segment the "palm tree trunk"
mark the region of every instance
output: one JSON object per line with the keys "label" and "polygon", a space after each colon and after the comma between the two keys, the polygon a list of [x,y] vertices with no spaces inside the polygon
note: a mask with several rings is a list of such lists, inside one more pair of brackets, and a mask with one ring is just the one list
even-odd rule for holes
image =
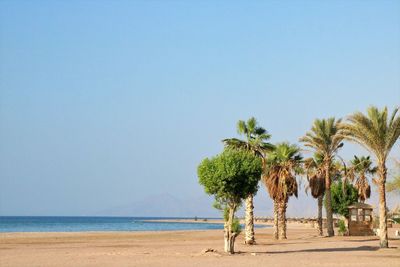
{"label": "palm tree trunk", "polygon": [[245,223],[245,244],[246,244],[250,245],[255,244],[254,229],[254,216],[253,212],[254,208],[253,201],[253,195],[251,195],[247,198],[246,199],[246,204]]}
{"label": "palm tree trunk", "polygon": [[274,233],[273,231],[274,239],[276,239],[277,241],[278,237],[278,228],[279,230],[278,223],[278,211],[279,213],[278,203],[275,199],[274,201]]}
{"label": "palm tree trunk", "polygon": [[322,216],[323,200],[323,195],[322,195],[318,197],[318,232],[319,236],[323,236],[323,227],[322,222],[323,224]]}
{"label": "palm tree trunk", "polygon": [[279,238],[280,240],[285,239],[287,239],[286,234],[286,215],[287,199],[279,202],[278,221],[279,226],[278,230],[279,234]]}
{"label": "palm tree trunk", "polygon": [[329,237],[334,236],[333,221],[332,207],[331,198],[331,189],[330,191],[331,185],[331,180],[329,168],[329,164],[326,168],[325,173],[325,177],[326,189],[325,193],[326,203],[325,203],[327,222],[327,232]]}
{"label": "palm tree trunk", "polygon": [[379,181],[379,216],[379,225],[380,247],[383,248],[388,248],[388,243],[387,222],[386,197],[386,191],[385,187],[387,171],[385,164],[383,163],[384,164],[380,164],[379,169],[380,180]]}
{"label": "palm tree trunk", "polygon": [[362,182],[361,184],[362,186],[362,194],[360,194],[359,201],[362,203],[364,203],[366,198],[366,178],[364,173],[362,173],[360,178]]}

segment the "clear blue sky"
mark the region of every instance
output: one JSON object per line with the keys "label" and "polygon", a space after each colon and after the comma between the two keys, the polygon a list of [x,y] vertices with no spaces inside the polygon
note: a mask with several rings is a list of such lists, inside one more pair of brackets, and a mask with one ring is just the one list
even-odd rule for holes
{"label": "clear blue sky", "polygon": [[[370,105],[393,107],[400,104],[400,1],[252,1],[122,1],[0,1],[0,215],[91,215],[103,210],[145,199],[157,199],[158,195],[168,194],[187,199],[204,196],[203,189],[197,184],[196,169],[202,158],[216,154],[222,150],[221,138],[236,136],[235,121],[253,116],[273,135],[272,141],[295,141],[309,129],[313,119],[331,116],[341,117],[358,110],[363,111]],[[358,150],[346,145],[342,155],[348,159]],[[263,202],[270,203],[269,197],[261,191]]]}

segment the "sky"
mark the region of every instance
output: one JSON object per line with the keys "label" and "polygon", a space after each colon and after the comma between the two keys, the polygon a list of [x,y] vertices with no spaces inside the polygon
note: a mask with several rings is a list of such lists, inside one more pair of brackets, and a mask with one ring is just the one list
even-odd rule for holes
{"label": "sky", "polygon": [[[237,136],[236,121],[254,116],[272,136],[271,142],[289,141],[295,143],[309,129],[315,118],[344,117],[356,111],[365,111],[369,105],[394,107],[400,105],[400,1],[251,1],[96,1],[4,1],[0,2],[0,215],[54,215],[213,216],[217,214],[211,206],[212,201],[198,183],[196,171],[201,160],[221,152],[223,148],[221,139]],[[289,216],[313,215],[316,211],[316,201],[302,193],[300,197],[289,201]],[[261,189],[256,198],[256,216],[271,216],[271,200],[261,185]],[[354,144],[346,144],[339,154],[348,161],[355,154],[368,153]],[[389,195],[389,203],[400,203],[399,197]],[[393,150],[391,157],[400,157],[398,144]]]}

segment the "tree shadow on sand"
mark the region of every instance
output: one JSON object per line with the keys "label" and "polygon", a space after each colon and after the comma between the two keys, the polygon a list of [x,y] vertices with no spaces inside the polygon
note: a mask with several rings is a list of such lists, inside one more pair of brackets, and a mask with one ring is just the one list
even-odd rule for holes
{"label": "tree shadow on sand", "polygon": [[367,242],[376,241],[380,239],[378,238],[373,238],[369,239],[362,239],[356,240],[352,239],[348,240],[344,239],[340,241],[349,242],[358,242],[356,243],[361,242]]}
{"label": "tree shadow on sand", "polygon": [[280,254],[301,253],[305,253],[314,252],[318,253],[331,252],[343,252],[364,251],[378,251],[380,247],[376,246],[359,246],[357,247],[348,247],[344,248],[340,247],[336,248],[326,248],[306,249],[295,250],[275,251],[238,251],[235,253],[240,254]]}
{"label": "tree shadow on sand", "polygon": [[319,253],[324,252],[343,252],[362,251],[375,251],[379,250],[379,247],[367,246],[361,246],[357,247],[339,248],[329,248],[309,249],[296,250],[280,251],[271,251],[265,252],[263,253],[270,254],[277,254],[292,253],[311,252],[315,252]]}
{"label": "tree shadow on sand", "polygon": [[304,242],[279,242],[263,243],[258,243],[255,245],[268,246],[273,246],[290,245],[306,244],[313,243],[310,241],[306,241]]}

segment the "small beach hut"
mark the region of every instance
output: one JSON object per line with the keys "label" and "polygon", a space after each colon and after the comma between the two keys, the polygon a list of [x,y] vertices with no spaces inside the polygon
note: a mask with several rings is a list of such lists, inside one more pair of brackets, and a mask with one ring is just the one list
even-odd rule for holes
{"label": "small beach hut", "polygon": [[355,203],[347,207],[349,208],[348,228],[348,234],[351,236],[365,236],[374,235],[373,229],[372,214],[372,210],[373,210],[372,206],[364,203]]}

